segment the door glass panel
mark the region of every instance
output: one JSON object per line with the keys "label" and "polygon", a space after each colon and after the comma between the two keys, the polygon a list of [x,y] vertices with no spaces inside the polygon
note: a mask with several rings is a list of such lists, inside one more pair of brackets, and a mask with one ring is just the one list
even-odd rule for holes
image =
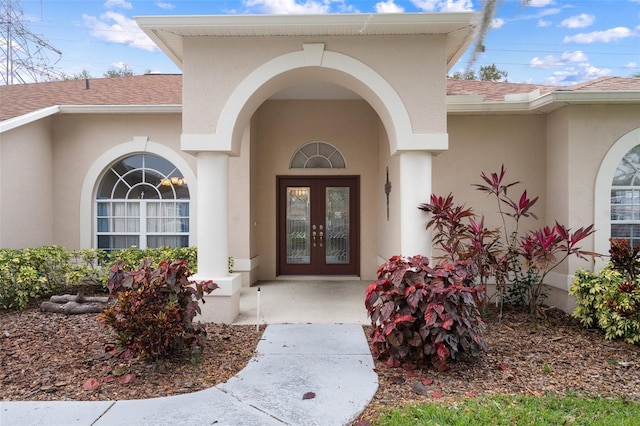
{"label": "door glass panel", "polygon": [[350,187],[326,187],[326,215],[325,219],[326,229],[326,241],[325,258],[327,264],[346,264],[350,263],[349,240],[349,219],[350,215],[349,208]]}
{"label": "door glass panel", "polygon": [[286,216],[286,263],[291,264],[310,264],[310,259],[310,187],[287,187]]}

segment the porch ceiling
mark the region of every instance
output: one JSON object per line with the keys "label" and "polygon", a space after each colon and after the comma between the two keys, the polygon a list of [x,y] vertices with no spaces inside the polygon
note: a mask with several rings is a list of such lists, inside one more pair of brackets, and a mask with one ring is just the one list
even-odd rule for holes
{"label": "porch ceiling", "polygon": [[473,13],[462,12],[458,13],[359,14],[293,15],[216,15],[194,16],[150,16],[136,17],[135,20],[143,31],[182,69],[183,60],[182,41],[183,37],[200,37],[204,36],[223,37],[254,36],[355,36],[378,35],[447,35],[447,70],[452,67],[470,44],[473,34]]}

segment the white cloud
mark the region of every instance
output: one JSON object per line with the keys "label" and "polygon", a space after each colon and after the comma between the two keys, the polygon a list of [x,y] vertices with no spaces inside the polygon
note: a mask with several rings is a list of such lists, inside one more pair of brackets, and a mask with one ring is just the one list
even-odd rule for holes
{"label": "white cloud", "polygon": [[607,68],[598,68],[594,66],[588,64],[580,65],[580,73],[584,81],[585,80],[589,80],[604,76],[610,75],[612,71]]}
{"label": "white cloud", "polygon": [[114,12],[106,12],[98,18],[93,16],[83,15],[84,24],[91,29],[92,35],[100,39],[108,42],[127,45],[148,51],[158,51],[157,47],[138,26],[135,21],[121,14]]}
{"label": "white cloud", "polygon": [[544,83],[556,85],[571,85],[601,77],[606,76],[611,74],[611,70],[604,68],[598,68],[588,64],[583,64],[576,67],[568,67],[562,70],[555,71],[552,76],[546,79]]}
{"label": "white cloud", "polygon": [[564,52],[559,56],[549,55],[542,58],[536,57],[530,61],[530,67],[540,69],[555,69],[552,75],[545,80],[545,84],[562,85],[569,85],[593,79],[611,74],[611,69],[595,67],[588,62],[588,57],[581,51],[575,51],[571,52]]}
{"label": "white cloud", "polygon": [[529,0],[527,4],[527,6],[536,7],[544,7],[555,4],[555,0]]}
{"label": "white cloud", "polygon": [[534,68],[547,69],[549,68],[566,66],[573,63],[587,63],[588,57],[581,51],[575,51],[573,52],[565,52],[559,57],[552,55],[548,55],[542,58],[535,57],[529,62],[530,66]]}
{"label": "white cloud", "polygon": [[330,12],[330,2],[317,1],[313,0],[307,0],[303,3],[299,4],[294,0],[245,0],[244,5],[249,8],[254,8],[264,13],[271,14],[321,14]]}
{"label": "white cloud", "polygon": [[561,55],[561,59],[565,62],[583,62],[588,61],[588,59],[586,55],[581,51],[576,51],[572,52],[565,52]]}
{"label": "white cloud", "polygon": [[568,36],[563,39],[563,43],[581,43],[608,42],[615,41],[632,36],[632,31],[625,27],[618,27],[603,31],[596,31],[589,33],[580,33],[573,36]]}
{"label": "white cloud", "polygon": [[536,68],[545,69],[563,65],[558,58],[552,55],[548,55],[543,58],[536,57],[532,58],[529,64],[531,67]]}
{"label": "white cloud", "polygon": [[375,5],[375,9],[377,13],[400,13],[404,12],[404,8],[394,3],[394,0],[388,0],[379,2]]}
{"label": "white cloud", "polygon": [[[342,13],[360,13],[360,12],[355,6],[348,4],[345,3],[345,0],[339,0],[337,1],[338,5],[336,8],[337,12]],[[336,0],[331,0],[334,1]]]}
{"label": "white cloud", "polygon": [[638,67],[638,65],[637,63],[632,61],[623,66],[626,68],[628,68],[633,69]]}
{"label": "white cloud", "polygon": [[115,8],[132,9],[132,4],[124,0],[107,0],[104,5],[107,8],[111,9]]}
{"label": "white cloud", "polygon": [[564,27],[573,29],[578,28],[585,28],[591,25],[595,22],[595,18],[593,15],[585,14],[584,13],[579,15],[568,18],[563,20],[560,25]]}
{"label": "white cloud", "polygon": [[173,10],[175,7],[175,5],[170,3],[162,2],[156,2],[156,6],[162,9],[167,10]]}
{"label": "white cloud", "polygon": [[129,67],[128,65],[121,61],[119,61],[111,64],[112,67],[119,70],[126,69],[124,68]]}
{"label": "white cloud", "polygon": [[520,21],[525,21],[529,20],[538,19],[540,23],[544,17],[557,15],[562,12],[562,8],[548,8],[540,10],[536,13],[528,14],[523,14],[512,17],[507,21],[511,22]]}
{"label": "white cloud", "polygon": [[540,28],[544,28],[549,27],[552,25],[551,21],[545,20],[540,18],[536,26],[536,27]]}
{"label": "white cloud", "polygon": [[505,20],[500,18],[496,18],[492,20],[491,25],[490,24],[491,29],[496,29],[500,28],[505,24]]}
{"label": "white cloud", "polygon": [[415,5],[415,6],[423,11],[428,11],[426,12],[435,11],[437,4],[441,2],[438,0],[411,0],[411,3]]}
{"label": "white cloud", "polygon": [[434,11],[447,12],[473,11],[473,2],[470,0],[411,0],[412,4],[423,11],[428,12]]}
{"label": "white cloud", "polygon": [[443,4],[439,10],[443,12],[456,12],[473,11],[473,5],[471,0],[447,0],[442,2]]}

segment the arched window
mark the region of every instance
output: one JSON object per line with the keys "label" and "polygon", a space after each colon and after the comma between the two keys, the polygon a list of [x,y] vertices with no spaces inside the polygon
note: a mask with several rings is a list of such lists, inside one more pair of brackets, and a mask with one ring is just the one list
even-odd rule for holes
{"label": "arched window", "polygon": [[326,142],[317,141],[308,143],[298,149],[292,158],[290,164],[290,169],[303,168],[345,168],[346,164],[343,156],[337,148]]}
{"label": "arched window", "polygon": [[157,155],[144,153],[132,155],[118,161],[109,167],[103,174],[98,185],[96,196],[96,247],[107,251],[127,248],[134,246],[142,249],[166,246],[173,247],[185,247],[189,245],[189,192],[186,180],[182,174],[172,163]]}
{"label": "arched window", "polygon": [[620,239],[627,239],[632,247],[640,243],[640,144],[628,151],[619,163],[614,174],[611,190],[611,238]]}

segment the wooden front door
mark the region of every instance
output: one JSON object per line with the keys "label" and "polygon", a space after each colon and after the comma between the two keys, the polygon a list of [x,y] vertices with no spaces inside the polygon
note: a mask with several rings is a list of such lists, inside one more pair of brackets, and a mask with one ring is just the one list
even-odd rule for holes
{"label": "wooden front door", "polygon": [[295,177],[282,176],[277,178],[278,196],[277,229],[278,275],[359,275],[359,177],[317,177],[313,176]]}

